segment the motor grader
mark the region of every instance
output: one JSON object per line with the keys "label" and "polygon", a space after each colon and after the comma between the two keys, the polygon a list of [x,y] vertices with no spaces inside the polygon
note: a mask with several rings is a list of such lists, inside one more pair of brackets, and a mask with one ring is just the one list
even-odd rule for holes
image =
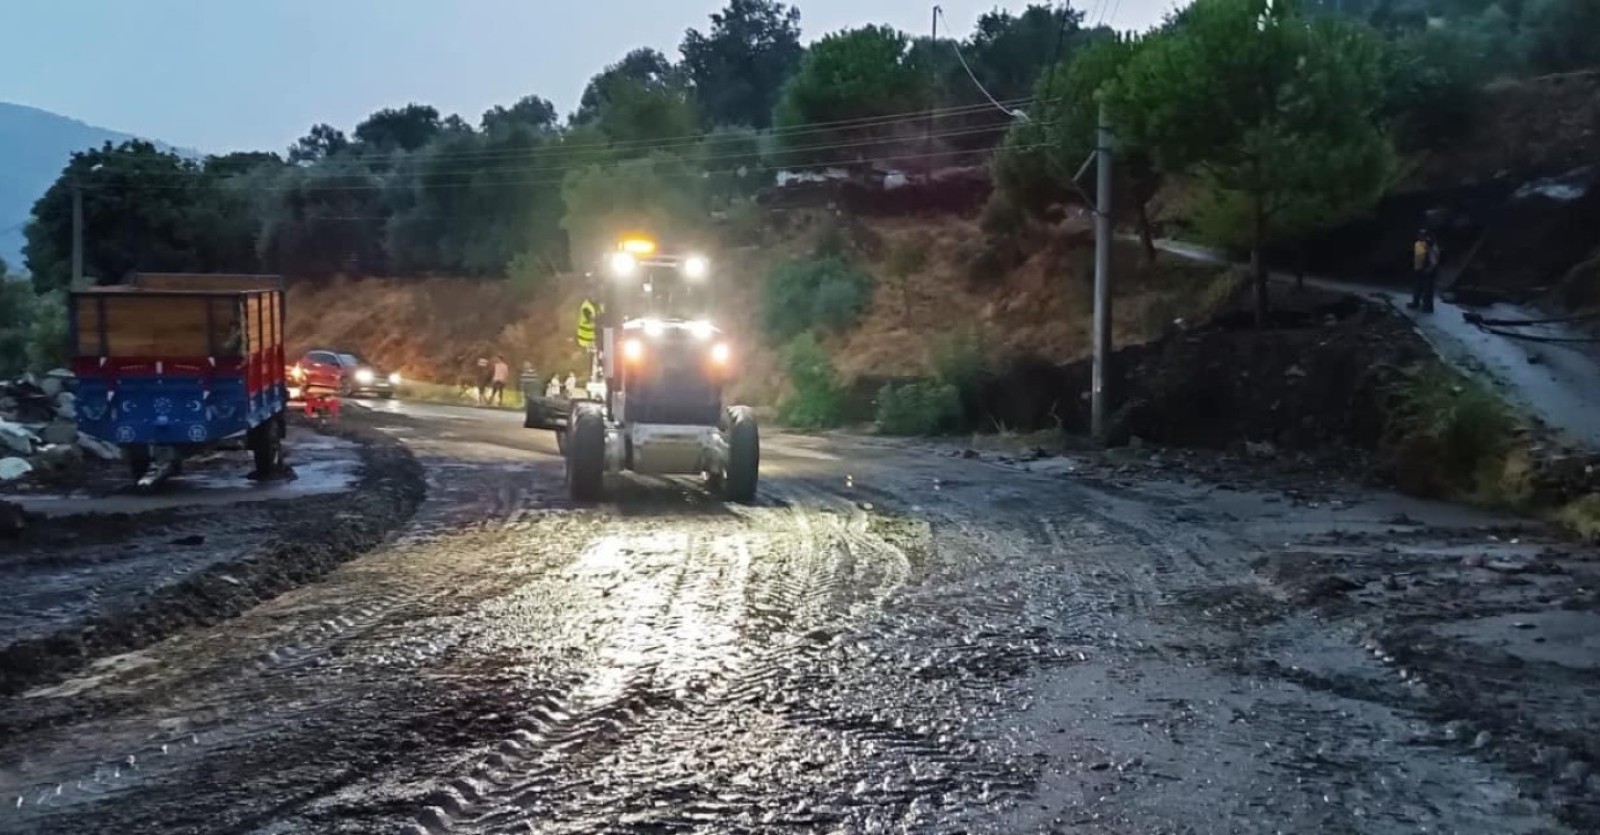
{"label": "motor grader", "polygon": [[591,384],[567,399],[530,398],[524,426],[555,430],[566,462],[566,478],[572,499],[587,503],[603,499],[606,475],[625,471],[644,474],[703,474],[709,487],[731,502],[750,502],[756,496],[760,453],[758,424],[751,408],[724,403],[724,393],[736,373],[737,357],[730,339],[713,319],[714,286],[710,263],[702,254],[662,252],[651,237],[624,237],[604,259],[596,277],[599,297],[591,356]]}

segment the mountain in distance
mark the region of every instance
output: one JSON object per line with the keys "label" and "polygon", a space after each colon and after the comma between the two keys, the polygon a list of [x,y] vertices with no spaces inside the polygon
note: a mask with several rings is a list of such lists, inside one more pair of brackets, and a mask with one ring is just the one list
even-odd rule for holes
{"label": "mountain in distance", "polygon": [[[30,217],[33,205],[59,176],[73,152],[98,147],[109,140],[114,144],[140,137],[95,126],[37,108],[0,101],[0,255],[14,272],[22,272],[23,227]],[[197,153],[154,142],[164,150],[175,150],[184,156],[197,157]]]}

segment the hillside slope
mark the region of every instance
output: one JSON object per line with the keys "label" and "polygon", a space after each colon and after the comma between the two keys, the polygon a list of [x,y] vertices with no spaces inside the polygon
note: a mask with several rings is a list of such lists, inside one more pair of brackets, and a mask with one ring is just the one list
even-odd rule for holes
{"label": "hillside slope", "polygon": [[[1092,296],[1092,243],[1082,218],[1031,230],[1008,263],[987,253],[1000,245],[987,241],[974,219],[950,216],[841,220],[829,211],[772,215],[757,240],[723,246],[714,251],[720,294],[718,315],[742,358],[741,400],[769,404],[782,394],[781,351],[761,330],[763,289],[768,272],[781,260],[811,257],[824,237],[844,237],[847,258],[876,277],[874,298],[855,327],[825,339],[845,384],[926,375],[937,353],[953,338],[972,339],[994,363],[1025,356],[1059,363],[1088,353]],[[586,372],[586,361],[573,342],[577,308],[587,288],[580,277],[562,276],[534,295],[521,295],[503,280],[370,278],[291,284],[288,339],[296,352],[318,344],[350,347],[412,379],[452,385],[470,378],[475,358],[502,352],[513,365],[531,361],[541,373]],[[1214,268],[1173,259],[1146,266],[1136,250],[1127,247],[1117,257],[1116,339],[1122,343],[1147,341],[1177,319],[1216,304],[1236,285],[1232,277]],[[906,248],[925,252],[925,265],[903,282],[893,278],[892,261]]]}
{"label": "hillside slope", "polygon": [[[107,142],[117,143],[136,138],[132,135],[99,127],[40,109],[14,103],[0,102],[0,256],[17,271],[22,268],[23,225],[28,219],[34,203],[58,177],[73,152],[95,147]],[[159,142],[158,147],[173,150]]]}

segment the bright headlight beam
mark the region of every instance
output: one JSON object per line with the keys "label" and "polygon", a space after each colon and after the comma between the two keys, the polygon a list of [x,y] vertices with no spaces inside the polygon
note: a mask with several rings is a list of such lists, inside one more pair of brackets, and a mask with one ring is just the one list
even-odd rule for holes
{"label": "bright headlight beam", "polygon": [[637,268],[638,262],[634,255],[627,252],[615,252],[610,256],[609,265],[612,274],[617,277],[627,277],[632,275]]}
{"label": "bright headlight beam", "polygon": [[654,338],[659,337],[664,333],[665,327],[661,321],[653,319],[644,321],[643,328],[647,336]]}
{"label": "bright headlight beam", "polygon": [[714,335],[715,329],[709,321],[701,320],[697,320],[689,323],[689,328],[692,334],[698,339],[703,341],[708,340]]}
{"label": "bright headlight beam", "polygon": [[630,338],[624,341],[622,348],[623,357],[626,361],[633,362],[639,361],[644,356],[644,345],[638,338]]}
{"label": "bright headlight beam", "polygon": [[695,255],[687,258],[683,261],[682,268],[683,274],[690,279],[702,279],[709,273],[709,263],[706,257]]}
{"label": "bright headlight beam", "polygon": [[355,373],[355,378],[357,382],[363,385],[369,385],[374,381],[375,377],[371,369],[358,369]]}
{"label": "bright headlight beam", "polygon": [[731,358],[731,349],[727,343],[718,343],[712,347],[710,355],[713,362],[719,365],[726,365]]}
{"label": "bright headlight beam", "polygon": [[401,375],[397,372],[392,372],[388,378],[391,385],[400,385],[402,381]]}

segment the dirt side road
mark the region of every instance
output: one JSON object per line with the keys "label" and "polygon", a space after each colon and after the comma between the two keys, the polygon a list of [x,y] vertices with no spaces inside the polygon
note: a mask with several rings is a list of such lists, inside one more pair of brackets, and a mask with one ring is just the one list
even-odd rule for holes
{"label": "dirt side road", "polygon": [[723,507],[688,480],[625,480],[603,508],[569,508],[549,436],[521,431],[513,414],[401,405],[367,418],[408,444],[428,470],[429,496],[401,540],[232,620],[97,663],[82,677],[0,703],[0,724],[18,730],[0,743],[0,832],[367,833],[901,831],[932,832],[1588,832],[1600,825],[1595,778],[1596,604],[1593,556],[1447,508],[1348,494],[1253,493],[1060,461],[1008,467],[865,440],[770,437],[764,449],[763,499],[754,507]]}

